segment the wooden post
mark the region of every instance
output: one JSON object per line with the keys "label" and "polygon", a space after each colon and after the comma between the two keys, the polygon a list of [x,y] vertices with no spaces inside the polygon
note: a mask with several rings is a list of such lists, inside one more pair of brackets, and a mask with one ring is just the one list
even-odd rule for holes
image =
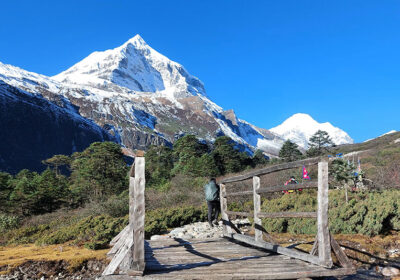
{"label": "wooden post", "polygon": [[257,192],[257,191],[260,187],[260,177],[254,175],[253,180],[253,191],[254,211],[254,217],[255,237],[255,241],[263,241],[262,237],[263,233],[261,229],[262,227],[262,223],[260,217],[259,219],[259,214],[261,210],[261,197]]}
{"label": "wooden post", "polygon": [[318,206],[317,217],[318,255],[320,261],[320,265],[331,268],[333,264],[331,256],[331,250],[330,237],[328,225],[328,162],[324,161],[318,163]]}
{"label": "wooden post", "polygon": [[[128,231],[133,233],[134,229],[134,225],[133,227],[134,221],[134,212],[135,214],[134,205],[135,203],[134,198],[135,180],[135,179],[132,175],[135,175],[134,174],[134,170],[131,170],[133,171],[133,174],[131,172],[131,175],[129,178],[129,223],[128,225],[129,229]],[[136,167],[134,166],[132,166],[133,169]]]}
{"label": "wooden post", "polygon": [[127,238],[132,239],[128,241],[133,245],[129,249],[128,253],[122,261],[119,267],[119,271],[123,273],[127,273],[131,270],[136,270],[136,265],[134,265],[133,255],[133,251],[135,246],[134,241],[134,232],[135,210],[135,176],[136,166],[137,165],[133,164],[130,171],[129,178],[129,216],[128,233]]}
{"label": "wooden post", "polygon": [[223,224],[223,231],[224,235],[228,235],[232,234],[232,229],[230,225],[230,222],[229,217],[227,213],[227,198],[225,197],[226,195],[226,188],[224,184],[220,184],[220,202],[221,216]]}
{"label": "wooden post", "polygon": [[[145,157],[135,157],[135,173],[134,178],[130,177],[130,212],[129,219],[130,231],[133,231],[133,250],[131,250],[131,261],[130,270],[128,270],[128,275],[137,275],[144,271],[145,265],[144,233],[145,211],[145,199],[144,195],[145,187]],[[131,192],[132,186],[133,182],[133,192]]]}

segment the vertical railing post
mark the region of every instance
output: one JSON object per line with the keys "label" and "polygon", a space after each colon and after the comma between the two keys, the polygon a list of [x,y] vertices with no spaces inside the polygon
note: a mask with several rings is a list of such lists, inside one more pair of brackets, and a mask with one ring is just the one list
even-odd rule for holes
{"label": "vertical railing post", "polygon": [[[143,272],[145,267],[144,233],[145,211],[145,198],[144,194],[145,190],[145,157],[135,157],[135,171],[134,178],[130,177],[130,213],[129,218],[130,226],[130,230],[133,230],[133,248],[131,253],[132,257],[132,260],[128,274],[135,274],[138,272]],[[133,182],[133,193],[132,190],[132,180]]]}
{"label": "vertical railing post", "polygon": [[227,213],[227,203],[226,192],[226,188],[224,184],[220,184],[220,200],[221,216],[223,224],[223,231],[224,235],[228,235],[232,234],[232,229],[230,223],[229,217]]}
{"label": "vertical railing post", "polygon": [[253,191],[254,211],[254,217],[255,237],[255,241],[262,241],[262,235],[263,233],[261,229],[262,227],[261,219],[259,218],[259,214],[261,210],[261,198],[260,194],[257,193],[257,191],[260,187],[260,177],[254,175],[253,180]]}
{"label": "vertical railing post", "polygon": [[318,206],[317,217],[318,255],[321,265],[327,267],[332,267],[331,248],[330,241],[330,237],[328,223],[328,162],[324,161],[318,163]]}

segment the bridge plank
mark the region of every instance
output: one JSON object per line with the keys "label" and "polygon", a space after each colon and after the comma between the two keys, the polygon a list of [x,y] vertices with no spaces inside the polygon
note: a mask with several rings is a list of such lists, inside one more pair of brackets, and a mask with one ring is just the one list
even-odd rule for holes
{"label": "bridge plank", "polygon": [[141,277],[137,277],[129,278],[125,276],[119,277],[110,276],[99,278],[103,280],[154,279],[209,279],[213,280],[234,279],[296,279],[304,277],[312,277],[335,276],[354,273],[354,269],[329,269],[316,265],[311,264],[298,259],[294,259],[284,255],[274,254],[263,249],[258,249],[222,238],[220,239],[198,241],[194,240],[165,240],[149,241],[145,248],[146,252],[145,256],[146,264],[145,274]]}

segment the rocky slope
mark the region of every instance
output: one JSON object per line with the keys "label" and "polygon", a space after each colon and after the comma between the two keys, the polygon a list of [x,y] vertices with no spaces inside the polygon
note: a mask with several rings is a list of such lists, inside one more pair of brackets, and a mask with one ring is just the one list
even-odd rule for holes
{"label": "rocky slope", "polygon": [[41,160],[46,159],[56,154],[69,154],[73,152],[82,150],[95,141],[116,141],[115,137],[111,135],[92,121],[84,118],[77,113],[75,107],[64,99],[60,98],[52,102],[39,96],[31,95],[19,89],[4,83],[0,81],[0,166],[0,171],[15,173],[22,169],[27,168],[33,170],[42,170],[45,166],[41,164]]}

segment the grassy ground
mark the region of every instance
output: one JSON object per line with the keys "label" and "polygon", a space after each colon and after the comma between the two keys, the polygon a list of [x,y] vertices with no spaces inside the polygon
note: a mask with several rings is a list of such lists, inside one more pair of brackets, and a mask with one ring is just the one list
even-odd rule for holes
{"label": "grassy ground", "polygon": [[29,244],[16,246],[6,246],[0,247],[0,274],[7,274],[12,269],[28,261],[59,261],[63,260],[68,262],[70,271],[72,271],[78,268],[86,261],[91,259],[104,260],[106,259],[106,254],[109,249],[99,250],[92,250],[82,247],[72,245],[68,243],[63,244],[43,246],[38,246],[33,244]]}

